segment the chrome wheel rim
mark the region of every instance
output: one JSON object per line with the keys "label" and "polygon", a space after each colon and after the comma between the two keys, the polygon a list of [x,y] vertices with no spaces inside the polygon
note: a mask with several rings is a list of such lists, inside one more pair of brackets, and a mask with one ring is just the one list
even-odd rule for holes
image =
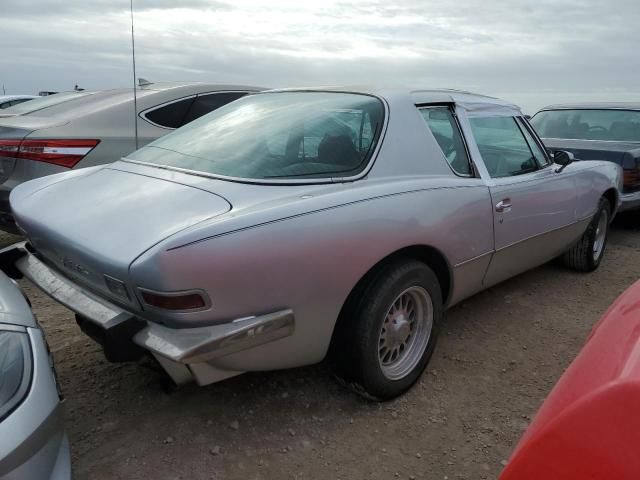
{"label": "chrome wheel rim", "polygon": [[424,354],[430,338],[433,326],[433,304],[430,295],[423,287],[413,286],[400,293],[388,308],[381,327],[378,344],[378,360],[383,373],[389,380],[398,380],[407,376],[416,366]]}
{"label": "chrome wheel rim", "polygon": [[593,258],[596,262],[600,257],[604,248],[606,238],[608,222],[608,214],[606,210],[607,209],[603,209],[598,220],[598,223],[596,228],[594,244],[593,245]]}

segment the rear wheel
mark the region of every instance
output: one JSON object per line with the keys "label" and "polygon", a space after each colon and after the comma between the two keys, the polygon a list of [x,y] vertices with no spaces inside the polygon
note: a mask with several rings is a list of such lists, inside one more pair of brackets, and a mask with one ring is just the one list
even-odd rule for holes
{"label": "rear wheel", "polygon": [[394,262],[382,268],[351,300],[344,314],[341,336],[332,348],[333,361],[337,374],[358,393],[370,399],[381,400],[392,399],[409,389],[419,378],[426,366],[434,350],[442,311],[442,296],[438,279],[430,268],[418,261],[407,259]]}
{"label": "rear wheel", "polygon": [[566,265],[578,271],[585,272],[591,272],[598,268],[605,251],[608,237],[611,212],[609,201],[603,197],[600,200],[597,212],[590,223],[587,229],[577,244],[564,254],[563,261]]}

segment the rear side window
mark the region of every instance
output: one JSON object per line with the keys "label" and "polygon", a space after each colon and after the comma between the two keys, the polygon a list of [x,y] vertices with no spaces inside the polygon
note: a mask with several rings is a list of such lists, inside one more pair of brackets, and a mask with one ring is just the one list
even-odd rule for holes
{"label": "rear side window", "polygon": [[183,124],[186,124],[223,106],[246,95],[248,92],[224,92],[220,93],[215,93],[199,95],[193,102],[184,119]]}
{"label": "rear side window", "polygon": [[185,98],[165,105],[147,112],[144,114],[144,118],[157,125],[162,127],[175,129],[183,125],[186,116],[196,97]]}
{"label": "rear side window", "polygon": [[441,149],[444,155],[454,172],[460,175],[469,176],[473,175],[468,155],[456,120],[450,108],[445,106],[431,107],[421,108],[420,112],[425,120]]}
{"label": "rear side window", "polygon": [[495,178],[513,176],[528,173],[538,169],[538,164],[514,117],[479,117],[469,119],[476,142],[484,163],[491,177]]}

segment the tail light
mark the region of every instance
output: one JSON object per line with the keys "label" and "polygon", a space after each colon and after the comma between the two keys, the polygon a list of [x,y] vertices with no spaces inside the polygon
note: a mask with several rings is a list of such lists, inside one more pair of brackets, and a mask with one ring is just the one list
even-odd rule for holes
{"label": "tail light", "polygon": [[205,308],[207,305],[204,295],[198,292],[191,291],[189,292],[170,292],[164,293],[141,290],[141,294],[144,301],[147,305],[160,309],[177,311],[190,310],[197,310]]}
{"label": "tail light", "polygon": [[623,169],[623,186],[625,190],[634,189],[640,188],[640,169]]}
{"label": "tail light", "polygon": [[28,140],[0,140],[0,157],[7,157],[24,159],[54,164],[68,168],[72,168],[90,152],[94,148],[99,144],[100,140],[72,139],[48,140]]}

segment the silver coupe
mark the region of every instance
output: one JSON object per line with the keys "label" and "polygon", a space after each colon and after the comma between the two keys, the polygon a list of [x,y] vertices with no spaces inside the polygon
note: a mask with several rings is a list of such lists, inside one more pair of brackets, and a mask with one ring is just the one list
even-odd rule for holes
{"label": "silver coupe", "polygon": [[244,372],[287,368],[316,363],[327,357],[345,382],[369,398],[390,399],[407,390],[422,374],[434,349],[444,310],[481,290],[557,257],[583,273],[597,269],[605,249],[609,225],[620,203],[621,169],[617,164],[597,161],[573,162],[570,153],[559,151],[550,156],[518,107],[494,98],[448,90],[351,89],[274,90],[247,96],[193,122],[114,163],[33,180],[14,188],[10,200],[16,220],[27,241],[6,249],[0,256],[4,270],[25,276],[75,313],[81,328],[103,345],[108,360],[130,361],[150,352],[178,384],[192,379],[203,386]]}

